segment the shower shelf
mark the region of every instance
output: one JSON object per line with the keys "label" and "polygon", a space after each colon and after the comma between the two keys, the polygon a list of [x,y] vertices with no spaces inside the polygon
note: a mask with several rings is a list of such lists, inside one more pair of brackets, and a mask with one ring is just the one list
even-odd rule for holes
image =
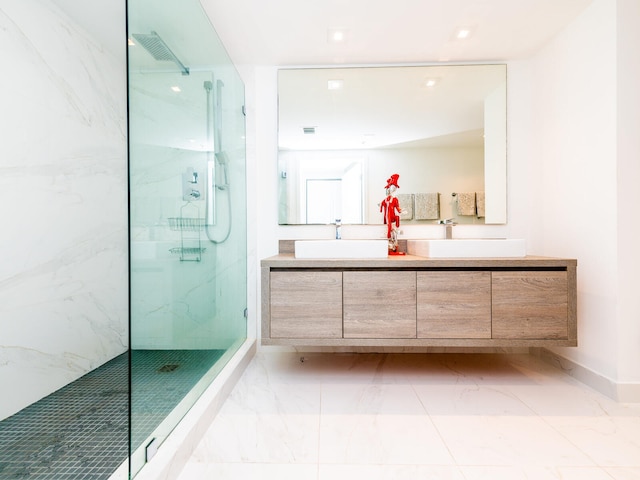
{"label": "shower shelf", "polygon": [[180,246],[169,249],[170,253],[179,254],[180,262],[188,262],[192,261],[199,262],[202,260],[202,256],[205,250],[202,246],[201,241],[201,233],[205,224],[204,218],[200,217],[199,212],[199,207],[194,203],[189,201],[180,208],[180,216],[168,218],[170,229],[180,231]]}
{"label": "shower shelf", "polygon": [[176,247],[169,249],[170,253],[176,254],[187,255],[198,255],[204,253],[206,250],[206,248],[197,247],[185,248],[179,247]]}
{"label": "shower shelf", "polygon": [[168,218],[170,230],[181,231],[198,231],[202,229],[204,225],[204,218],[182,217],[172,217]]}

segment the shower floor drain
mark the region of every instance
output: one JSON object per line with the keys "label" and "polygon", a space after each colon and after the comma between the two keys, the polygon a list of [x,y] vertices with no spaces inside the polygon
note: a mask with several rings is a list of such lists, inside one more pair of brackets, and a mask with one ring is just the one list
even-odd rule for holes
{"label": "shower floor drain", "polygon": [[165,365],[164,365],[158,369],[158,372],[172,372],[179,368],[179,364],[167,364]]}

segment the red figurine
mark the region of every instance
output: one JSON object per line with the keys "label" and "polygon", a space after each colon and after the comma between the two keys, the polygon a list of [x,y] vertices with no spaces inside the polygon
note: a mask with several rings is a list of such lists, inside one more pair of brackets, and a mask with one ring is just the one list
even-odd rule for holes
{"label": "red figurine", "polygon": [[401,255],[404,253],[397,251],[398,242],[397,241],[398,228],[400,225],[400,219],[401,209],[396,194],[396,190],[400,188],[398,184],[399,174],[393,174],[387,181],[385,189],[387,195],[380,205],[380,210],[383,214],[384,218],[384,222],[387,226],[387,237],[389,240],[389,254]]}

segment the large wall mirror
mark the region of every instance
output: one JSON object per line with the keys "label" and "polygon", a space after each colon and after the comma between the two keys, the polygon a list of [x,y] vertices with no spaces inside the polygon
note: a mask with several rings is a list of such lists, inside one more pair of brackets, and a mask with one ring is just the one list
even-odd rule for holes
{"label": "large wall mirror", "polygon": [[403,210],[403,224],[433,223],[439,219],[453,218],[460,224],[506,224],[506,65],[446,65],[428,66],[281,69],[278,73],[279,131],[278,136],[279,224],[331,224],[338,218],[347,224],[380,224],[384,220],[378,206],[384,197],[387,179],[394,173],[400,174],[397,193]]}

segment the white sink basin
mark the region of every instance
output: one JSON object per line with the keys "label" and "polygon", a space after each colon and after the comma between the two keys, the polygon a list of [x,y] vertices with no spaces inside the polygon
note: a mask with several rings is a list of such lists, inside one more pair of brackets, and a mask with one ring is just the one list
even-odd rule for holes
{"label": "white sink basin", "polygon": [[388,240],[370,240],[355,239],[351,240],[301,240],[295,241],[295,258],[311,259],[348,258],[354,259],[369,258],[386,258],[388,255]]}
{"label": "white sink basin", "polygon": [[407,240],[407,252],[412,255],[427,257],[441,258],[504,257],[523,257],[526,255],[525,250],[525,243],[524,239],[422,239],[418,240]]}

